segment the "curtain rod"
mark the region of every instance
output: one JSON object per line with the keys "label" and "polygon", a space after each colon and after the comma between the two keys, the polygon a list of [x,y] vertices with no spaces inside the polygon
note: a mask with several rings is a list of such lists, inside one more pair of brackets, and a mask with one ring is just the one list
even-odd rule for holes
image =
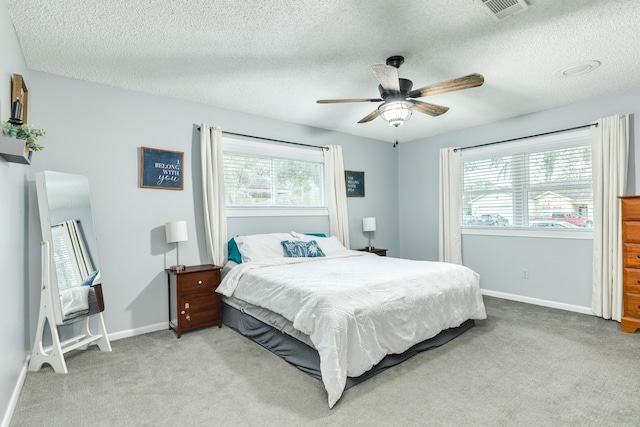
{"label": "curtain rod", "polygon": [[486,146],[508,142],[525,139],[552,134],[564,132],[581,129],[588,128],[592,126],[598,126],[598,122],[595,123],[569,128],[552,131],[538,134],[521,137],[504,140],[476,145],[467,147],[460,147],[453,150],[456,151],[466,149],[476,148]]}
{"label": "curtain rod", "polygon": [[[237,133],[225,131],[220,131],[224,134],[251,138],[269,141],[289,144],[320,149],[325,150],[329,149],[326,147],[318,146],[307,144],[295,142],[286,141],[282,140],[268,138],[256,136]],[[201,129],[199,126],[198,128],[199,132]]]}

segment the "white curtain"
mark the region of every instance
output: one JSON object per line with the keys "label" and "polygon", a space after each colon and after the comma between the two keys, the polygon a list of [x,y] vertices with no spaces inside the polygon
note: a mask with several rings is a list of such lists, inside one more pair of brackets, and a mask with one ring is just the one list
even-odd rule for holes
{"label": "white curtain", "polygon": [[347,249],[350,248],[348,218],[345,176],[342,151],[342,146],[331,145],[324,147],[324,158],[326,181],[330,227],[330,234],[336,236]]}
{"label": "white curtain", "polygon": [[202,173],[204,220],[208,258],[211,264],[222,266],[227,259],[227,228],[224,186],[223,154],[222,143],[222,132],[220,128],[208,126],[201,124],[201,151]]}
{"label": "white curtain", "polygon": [[592,308],[593,313],[606,319],[621,320],[622,310],[622,258],[621,235],[621,217],[619,196],[625,195],[628,163],[629,137],[629,125],[628,115],[618,115],[599,119],[596,126],[591,129],[592,147],[593,179],[594,184],[593,203],[594,226],[593,235],[593,263]]}
{"label": "white curtain", "polygon": [[461,232],[460,223],[460,198],[461,154],[459,148],[442,148],[440,151],[440,174],[439,197],[439,260],[443,262],[462,264]]}

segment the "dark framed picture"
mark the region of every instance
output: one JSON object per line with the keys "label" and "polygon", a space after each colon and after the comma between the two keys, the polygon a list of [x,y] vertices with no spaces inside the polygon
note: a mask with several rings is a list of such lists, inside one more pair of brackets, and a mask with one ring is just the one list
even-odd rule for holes
{"label": "dark framed picture", "polygon": [[365,197],[365,172],[361,171],[345,171],[346,191],[347,197]]}
{"label": "dark framed picture", "polygon": [[184,153],[176,151],[164,150],[146,147],[141,147],[140,154],[140,187],[145,188],[150,188],[176,190],[183,190],[184,186],[183,167]]}

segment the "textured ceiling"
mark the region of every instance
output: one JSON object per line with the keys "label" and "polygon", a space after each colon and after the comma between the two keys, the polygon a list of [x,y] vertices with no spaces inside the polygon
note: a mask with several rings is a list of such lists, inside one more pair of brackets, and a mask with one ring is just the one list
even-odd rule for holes
{"label": "textured ceiling", "polygon": [[[394,130],[380,118],[365,124],[356,123],[377,107],[377,103],[315,104],[317,99],[378,97],[377,81],[369,66],[384,63],[388,56],[399,55],[406,57],[399,76],[413,80],[414,89],[476,72],[485,76],[484,86],[420,99],[450,107],[447,113],[436,118],[417,113],[397,131],[400,141],[412,140],[640,87],[640,0],[528,0],[529,9],[500,23],[488,15],[478,0],[432,0],[412,1],[390,0],[144,0],[6,0],[27,64],[31,69],[225,108],[391,142]],[[602,65],[593,72],[569,78],[555,77],[556,70],[584,60],[599,60]]]}

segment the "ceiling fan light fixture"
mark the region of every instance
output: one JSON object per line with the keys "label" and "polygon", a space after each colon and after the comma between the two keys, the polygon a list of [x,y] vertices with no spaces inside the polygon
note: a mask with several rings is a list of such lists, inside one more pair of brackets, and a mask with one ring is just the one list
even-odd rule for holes
{"label": "ceiling fan light fixture", "polygon": [[382,104],[379,108],[380,112],[380,116],[392,126],[397,127],[401,126],[405,121],[409,120],[412,114],[411,103],[404,101],[398,101]]}

